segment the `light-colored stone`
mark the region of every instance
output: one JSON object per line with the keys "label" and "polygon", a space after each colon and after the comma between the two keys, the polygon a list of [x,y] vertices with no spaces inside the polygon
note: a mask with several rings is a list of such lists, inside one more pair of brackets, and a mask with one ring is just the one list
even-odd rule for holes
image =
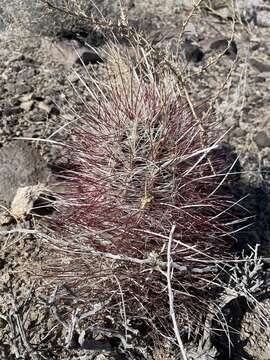
{"label": "light-colored stone", "polygon": [[47,102],[42,101],[40,102],[38,102],[37,107],[48,114],[50,113],[52,109],[52,105],[50,104],[45,103]]}
{"label": "light-colored stone", "polygon": [[31,101],[26,101],[21,103],[20,105],[20,109],[21,108],[25,111],[29,112],[33,108],[34,102],[33,100],[29,100]]}
{"label": "light-colored stone", "polygon": [[22,221],[26,219],[29,215],[33,207],[34,202],[40,197],[41,193],[46,191],[46,187],[42,184],[37,184],[39,185],[28,186],[19,188],[13,200],[11,205],[10,214],[18,221]]}
{"label": "light-colored stone", "polygon": [[85,46],[82,46],[76,39],[70,40],[63,40],[56,42],[51,42],[50,40],[44,39],[42,43],[42,47],[45,52],[50,56],[52,60],[58,63],[63,65],[67,68],[71,67],[75,64],[81,61],[86,63],[89,63],[101,61],[100,57],[93,51],[89,51],[91,50]]}

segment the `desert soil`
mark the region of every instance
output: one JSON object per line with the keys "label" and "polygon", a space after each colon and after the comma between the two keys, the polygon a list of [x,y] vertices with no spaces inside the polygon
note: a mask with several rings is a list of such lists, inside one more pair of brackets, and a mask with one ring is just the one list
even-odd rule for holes
{"label": "desert soil", "polygon": [[[223,132],[229,130],[223,141],[230,145],[239,158],[242,173],[241,178],[234,190],[238,197],[249,195],[244,203],[254,217],[254,222],[242,235],[244,241],[253,245],[260,243],[261,255],[266,258],[263,272],[265,283],[269,282],[269,258],[270,194],[269,190],[270,172],[270,1],[244,2],[238,1],[240,16],[235,25],[233,42],[224,57],[201,72],[203,67],[219,52],[224,49],[232,33],[232,9],[228,6],[221,6],[213,10],[198,11],[192,16],[186,29],[181,50],[188,74],[201,73],[191,77],[188,85],[191,96],[196,101],[208,100],[220,90],[215,103],[215,111]],[[69,106],[78,106],[88,98],[87,90],[81,85],[73,70],[84,73],[85,69],[79,63],[73,45],[95,65],[87,65],[88,71],[96,70],[103,77],[105,64],[97,61],[99,57],[81,44],[74,35],[60,37],[40,35],[37,31],[19,30],[0,22],[0,105],[0,203],[3,210],[9,207],[18,187],[48,182],[55,177],[54,170],[56,162],[61,161],[62,149],[56,143],[32,140],[42,138],[60,142],[65,142],[64,125],[75,118]],[[67,340],[75,309],[74,300],[66,304],[55,304],[51,293],[46,290],[46,285],[39,279],[35,281],[24,272],[42,259],[42,241],[30,232],[26,231],[13,235],[14,225],[3,227],[0,239],[0,359],[136,359],[145,358],[162,359],[179,358],[172,353],[171,357],[161,348],[153,358],[148,355],[147,344],[141,344],[141,351],[122,353],[115,351],[112,339],[103,335],[96,339],[92,348],[82,330],[80,343],[74,338]],[[183,20],[189,13],[192,1],[166,1],[154,0],[146,2],[134,0],[128,2],[131,24],[144,30],[146,36],[152,39],[157,46],[172,53],[176,52],[177,38]],[[235,343],[231,353],[231,359],[249,359],[270,360],[270,335],[258,321],[257,310],[245,308],[238,325],[239,334],[233,339]],[[106,61],[103,39],[95,36],[89,31],[83,38],[96,48],[97,54]],[[197,355],[197,359],[227,359],[222,343],[217,350],[210,346],[208,354]],[[118,6],[112,2],[108,5],[100,0],[99,4],[105,15],[115,20],[119,12]],[[262,290],[257,297],[269,314],[269,299]],[[25,230],[32,228],[28,220],[25,224],[18,224]],[[20,137],[33,139],[29,140],[15,140]],[[74,93],[73,87],[80,93],[80,97]],[[224,82],[230,71],[230,80]],[[72,346],[72,341],[76,341],[76,346]],[[107,345],[111,351],[105,351]],[[98,349],[104,345],[105,350]]]}

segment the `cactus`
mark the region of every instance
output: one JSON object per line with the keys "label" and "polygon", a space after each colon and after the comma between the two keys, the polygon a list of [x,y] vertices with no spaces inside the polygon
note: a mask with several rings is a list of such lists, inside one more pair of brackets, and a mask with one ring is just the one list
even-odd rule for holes
{"label": "cactus", "polygon": [[233,223],[237,221],[231,210],[235,203],[227,187],[231,180],[230,173],[235,163],[220,146],[220,138],[217,134],[214,114],[206,115],[208,108],[207,102],[192,107],[182,97],[176,81],[167,68],[158,75],[152,61],[147,59],[143,50],[134,48],[128,50],[114,46],[108,55],[107,70],[108,80],[104,84],[93,75],[81,80],[88,90],[91,101],[87,102],[79,120],[69,128],[71,134],[66,153],[70,165],[63,173],[64,192],[57,195],[56,212],[48,221],[49,234],[46,238],[52,246],[52,253],[45,267],[47,274],[67,283],[91,305],[106,304],[95,316],[97,320],[109,314],[116,318],[131,322],[141,318],[147,319],[156,329],[167,334],[172,333],[169,306],[167,269],[171,269],[170,282],[177,322],[183,332],[188,328],[202,324],[202,319],[217,295],[221,282],[220,271],[227,260],[231,258],[231,248],[235,241]]}

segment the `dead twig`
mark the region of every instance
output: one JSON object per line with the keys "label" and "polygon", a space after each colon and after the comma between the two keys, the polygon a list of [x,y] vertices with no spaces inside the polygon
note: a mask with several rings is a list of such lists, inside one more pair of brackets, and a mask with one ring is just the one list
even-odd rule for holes
{"label": "dead twig", "polygon": [[167,282],[169,301],[170,311],[170,315],[172,319],[174,332],[181,352],[183,357],[183,360],[187,360],[187,358],[183,343],[180,335],[179,331],[175,314],[174,305],[174,297],[172,288],[171,283],[171,278],[172,274],[171,269],[171,249],[174,231],[175,231],[176,225],[173,225],[170,232],[167,251]]}

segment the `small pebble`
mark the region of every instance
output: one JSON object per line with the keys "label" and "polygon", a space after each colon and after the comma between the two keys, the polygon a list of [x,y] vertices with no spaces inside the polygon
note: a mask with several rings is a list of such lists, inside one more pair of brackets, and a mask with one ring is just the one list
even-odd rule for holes
{"label": "small pebble", "polygon": [[265,131],[260,131],[255,135],[254,140],[259,149],[266,148],[266,147],[270,147],[270,138]]}

